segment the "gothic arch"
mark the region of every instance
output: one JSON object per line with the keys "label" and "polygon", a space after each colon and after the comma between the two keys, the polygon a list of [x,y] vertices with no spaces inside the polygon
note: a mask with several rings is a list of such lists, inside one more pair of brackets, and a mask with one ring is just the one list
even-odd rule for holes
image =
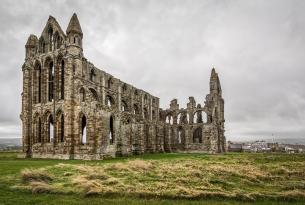
{"label": "gothic arch", "polygon": [[53,116],[50,111],[46,111],[44,115],[44,120],[45,134],[44,132],[45,137],[44,141],[48,143],[52,143],[54,140],[54,121]]}
{"label": "gothic arch", "polygon": [[34,90],[33,95],[34,103],[41,103],[42,89],[42,69],[41,64],[38,60],[37,62],[36,60],[34,68],[33,85],[34,85],[33,88]]}
{"label": "gothic arch", "polygon": [[56,63],[57,61],[57,64],[55,70],[56,87],[58,99],[64,99],[64,94],[65,86],[64,88],[65,82],[65,60],[64,60],[62,55],[60,54],[57,58]]}
{"label": "gothic arch", "polygon": [[201,109],[200,110],[196,110],[193,114],[193,123],[207,123],[208,117],[207,118],[207,113]]}
{"label": "gothic arch", "polygon": [[202,143],[202,129],[203,128],[200,127],[196,128],[193,132],[193,143]]}
{"label": "gothic arch", "polygon": [[121,110],[124,111],[128,111],[128,106],[125,100],[122,100],[121,103]]}
{"label": "gothic arch", "polygon": [[109,107],[113,107],[115,104],[114,98],[110,95],[107,95],[105,99],[105,104]]}
{"label": "gothic arch", "polygon": [[82,86],[79,90],[79,96],[80,94],[79,98],[80,96],[80,102],[85,102],[86,100],[86,93],[84,88]]}
{"label": "gothic arch", "polygon": [[48,56],[45,61],[44,64],[44,68],[47,74],[45,82],[46,80],[47,84],[47,101],[52,102],[50,101],[54,100],[54,82],[55,78],[54,63],[53,59],[49,56]]}
{"label": "gothic arch", "polygon": [[64,114],[62,110],[60,109],[58,109],[56,113],[56,142],[57,142],[61,143],[65,141],[65,125]]}
{"label": "gothic arch", "polygon": [[85,114],[81,112],[79,116],[79,137],[80,137],[79,141],[81,145],[83,145],[87,144],[88,140],[88,132],[87,130],[88,120]]}
{"label": "gothic arch", "polygon": [[172,125],[173,123],[173,116],[171,114],[167,114],[166,117],[165,122],[168,124]]}
{"label": "gothic arch", "polygon": [[92,88],[89,88],[89,90],[93,99],[96,101],[98,101],[99,98],[96,90]]}
{"label": "gothic arch", "polygon": [[36,113],[34,114],[33,123],[33,138],[32,140],[33,144],[38,143],[42,143],[42,125],[41,118],[39,114],[40,113]]}
{"label": "gothic arch", "polygon": [[54,34],[53,29],[51,25],[49,25],[48,32],[48,37],[49,51],[53,51],[54,45]]}
{"label": "gothic arch", "polygon": [[179,146],[183,146],[181,147],[179,148],[183,148],[185,144],[185,131],[182,126],[179,126],[177,132],[177,143]]}
{"label": "gothic arch", "polygon": [[90,81],[95,81],[95,76],[96,76],[94,68],[92,68],[90,72]]}
{"label": "gothic arch", "polygon": [[140,112],[138,104],[135,103],[133,107],[133,114],[137,115],[141,113]]}
{"label": "gothic arch", "polygon": [[149,113],[147,107],[144,107],[143,111],[144,113],[144,119],[149,120]]}
{"label": "gothic arch", "polygon": [[109,121],[109,144],[113,144],[115,142],[115,138],[114,123],[114,117],[115,116],[111,115]]}
{"label": "gothic arch", "polygon": [[107,88],[110,89],[112,88],[113,81],[112,77],[108,77],[110,78],[107,80]]}

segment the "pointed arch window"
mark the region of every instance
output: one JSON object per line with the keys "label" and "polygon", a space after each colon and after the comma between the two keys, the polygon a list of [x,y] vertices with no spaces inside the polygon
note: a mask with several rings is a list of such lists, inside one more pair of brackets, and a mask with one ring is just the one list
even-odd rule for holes
{"label": "pointed arch window", "polygon": [[90,72],[90,80],[93,81],[95,80],[95,76],[96,76],[94,69],[93,68]]}
{"label": "pointed arch window", "polygon": [[48,119],[48,142],[50,143],[54,142],[54,128],[53,117],[51,114]]}
{"label": "pointed arch window", "polygon": [[112,78],[110,77],[107,82],[107,87],[110,89],[112,87],[113,81],[112,83]]}
{"label": "pointed arch window", "polygon": [[202,128],[200,127],[196,129],[193,133],[193,143],[202,143]]}
{"label": "pointed arch window", "polygon": [[134,112],[132,112],[136,115],[140,114],[139,108],[137,104],[134,104]]}
{"label": "pointed arch window", "polygon": [[81,131],[80,135],[81,133],[81,137],[80,141],[81,139],[81,144],[84,145],[87,143],[87,121],[85,116],[83,115],[81,119]]}
{"label": "pointed arch window", "polygon": [[114,129],[114,124],[113,126],[114,122],[113,116],[110,117],[109,128],[109,143],[112,144],[113,144],[115,140]]}
{"label": "pointed arch window", "polygon": [[121,110],[124,111],[128,111],[128,107],[126,102],[123,100],[122,99],[121,106]]}
{"label": "pointed arch window", "polygon": [[61,62],[61,84],[60,91],[61,89],[60,96],[61,96],[60,99],[64,99],[64,88],[65,82],[64,84],[65,80],[65,63],[63,59]]}
{"label": "pointed arch window", "polygon": [[42,132],[42,126],[41,119],[39,116],[38,120],[37,129],[37,142],[40,143],[42,142],[42,135],[41,130]]}
{"label": "pointed arch window", "polygon": [[80,91],[80,102],[85,102],[86,96],[84,88],[81,88]]}
{"label": "pointed arch window", "polygon": [[54,42],[53,35],[53,30],[51,26],[48,31],[49,43],[49,51],[52,51],[54,47],[53,46],[53,40]]}
{"label": "pointed arch window", "polygon": [[36,64],[34,75],[34,102],[37,103],[41,103],[41,82],[42,78],[41,67],[39,63],[37,66]]}
{"label": "pointed arch window", "polygon": [[53,99],[54,101],[54,95],[53,91],[54,93],[53,87],[54,89],[54,66],[52,60],[49,64],[48,73],[48,99],[51,103]]}
{"label": "pointed arch window", "polygon": [[173,117],[171,115],[167,115],[166,119],[166,123],[170,124],[171,126],[173,123]]}
{"label": "pointed arch window", "polygon": [[56,141],[60,142],[64,142],[65,140],[65,120],[64,115],[63,113],[59,113],[57,117],[56,116],[57,120],[56,126],[57,134],[56,139],[57,139]]}
{"label": "pointed arch window", "polygon": [[107,95],[106,98],[106,105],[109,107],[113,107],[114,103],[115,103],[113,98],[109,95]]}

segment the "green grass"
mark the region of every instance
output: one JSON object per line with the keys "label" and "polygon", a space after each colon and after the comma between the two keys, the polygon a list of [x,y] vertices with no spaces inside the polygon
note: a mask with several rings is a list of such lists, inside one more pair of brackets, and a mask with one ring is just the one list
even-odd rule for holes
{"label": "green grass", "polygon": [[305,204],[305,155],[299,154],[231,154],[219,155],[197,154],[150,154],[128,158],[119,158],[100,161],[88,161],[72,160],[68,161],[40,159],[16,159],[16,153],[0,153],[0,204],[129,204],[133,205],[144,204],[204,204],[226,205],[241,204]]}

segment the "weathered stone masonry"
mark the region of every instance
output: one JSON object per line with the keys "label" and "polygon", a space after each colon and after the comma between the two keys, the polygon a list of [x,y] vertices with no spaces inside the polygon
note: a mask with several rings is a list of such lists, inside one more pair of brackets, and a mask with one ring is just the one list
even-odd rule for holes
{"label": "weathered stone masonry", "polygon": [[39,39],[34,35],[30,35],[26,44],[26,55],[25,62],[22,67],[23,75],[22,110],[21,117],[22,122],[23,152],[25,157],[42,158],[83,159],[102,159],[106,157],[111,157],[152,152],[208,152],[213,153],[225,151],[224,123],[224,101],[218,75],[213,68],[210,79],[210,92],[207,96],[203,105],[197,104],[194,98],[190,97],[186,108],[180,108],[176,99],[172,100],[169,109],[163,110],[159,108],[159,98],[122,81],[107,73],[97,68],[84,57],[82,46],[83,33],[76,14],[73,14],[65,34],[54,17],[50,16],[44,29]]}

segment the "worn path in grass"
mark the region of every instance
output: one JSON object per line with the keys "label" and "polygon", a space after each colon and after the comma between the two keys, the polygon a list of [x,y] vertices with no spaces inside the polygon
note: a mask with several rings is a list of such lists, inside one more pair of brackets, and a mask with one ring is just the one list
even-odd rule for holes
{"label": "worn path in grass", "polygon": [[305,181],[304,177],[305,167],[305,155],[267,154],[237,154],[215,155],[193,154],[156,154],[139,156],[126,159],[122,158],[99,161],[83,161],[73,160],[69,161],[28,159],[16,159],[16,153],[0,153],[0,204],[126,204],[241,204],[241,198],[243,204],[304,204]]}

